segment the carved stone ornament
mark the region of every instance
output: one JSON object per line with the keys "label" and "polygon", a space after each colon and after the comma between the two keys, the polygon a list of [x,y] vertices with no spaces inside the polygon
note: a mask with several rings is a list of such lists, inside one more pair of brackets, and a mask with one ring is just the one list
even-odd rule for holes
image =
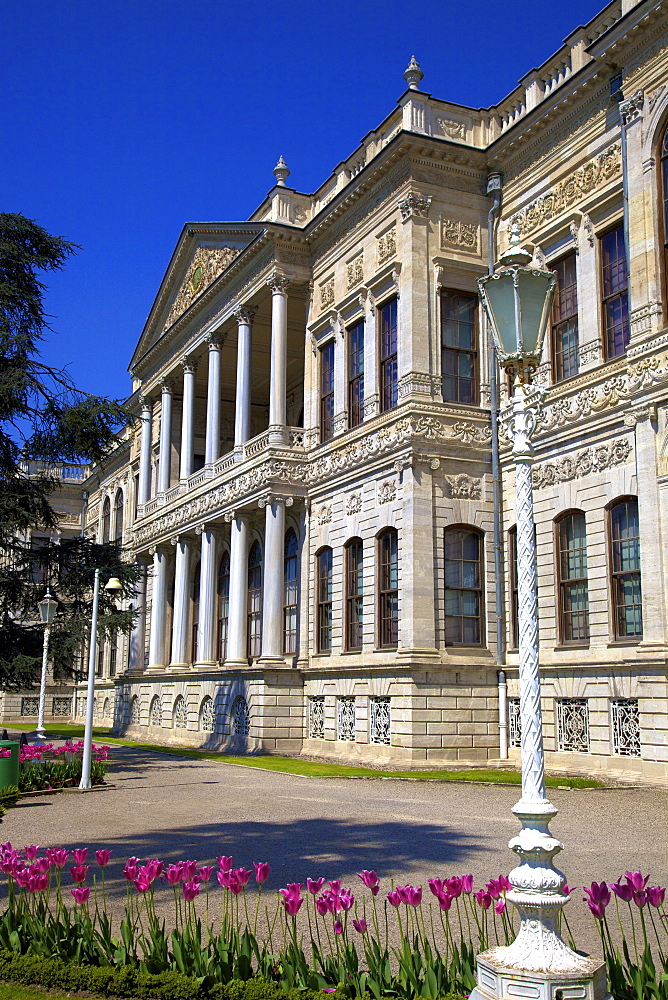
{"label": "carved stone ornament", "polygon": [[589,215],[585,214],[582,219],[582,227],[588,243],[591,248],[593,248],[595,244],[595,234],[592,221]]}
{"label": "carved stone ornament", "polygon": [[562,212],[621,171],[621,148],[619,144],[615,144],[595,158],[574,171],[569,177],[555,186],[553,190],[537,198],[526,207],[511,217],[509,224],[518,224],[522,236],[540,227]]}
{"label": "carved stone ornament", "polygon": [[361,493],[352,493],[347,497],[346,509],[347,515],[352,516],[360,513],[362,508],[362,497]]}
{"label": "carved stone ornament", "polygon": [[477,252],[478,248],[478,242],[479,226],[475,223],[467,223],[457,220],[443,218],[441,222],[441,244],[443,248],[452,246],[469,251]]}
{"label": "carved stone ornament", "polygon": [[241,250],[231,247],[198,247],[193,256],[188,275],[179,292],[170,310],[164,328],[170,327],[189,307],[195,299],[199,295],[221,274],[238,255]]}
{"label": "carved stone ornament", "polygon": [[659,100],[662,96],[666,88],[664,85],[649,95],[648,102],[650,115],[653,112],[654,108]]}
{"label": "carved stone ornament", "polygon": [[377,238],[377,258],[379,265],[391,259],[396,255],[396,229],[394,227]]}
{"label": "carved stone ornament", "polygon": [[431,202],[431,198],[422,196],[414,192],[410,192],[405,199],[399,201],[398,206],[401,212],[402,220],[406,221],[412,217],[420,217],[427,218]]}
{"label": "carved stone ornament", "polygon": [[331,523],[332,517],[332,510],[331,506],[327,505],[321,506],[317,515],[317,523],[322,526]]}
{"label": "carved stone ornament", "polygon": [[355,259],[346,264],[346,286],[348,290],[363,282],[364,278],[363,254],[359,254]]}
{"label": "carved stone ornament", "polygon": [[334,278],[330,277],[320,285],[320,308],[324,309],[332,305],[334,301]]}
{"label": "carved stone ornament", "polygon": [[626,462],[631,452],[631,443],[624,438],[607,445],[604,444],[593,448],[587,448],[577,453],[574,457],[567,456],[555,462],[537,465],[533,467],[533,484],[535,488],[542,488],[582,477],[589,474],[603,471]]}
{"label": "carved stone ornament", "polygon": [[481,496],[481,480],[472,478],[465,474],[452,476],[444,476],[445,483],[447,484],[450,497],[455,498],[471,500],[480,500]]}
{"label": "carved stone ornament", "polygon": [[452,427],[452,436],[461,440],[466,444],[479,443],[488,443],[491,439],[492,434],[490,425],[481,426],[465,421],[457,421]]}
{"label": "carved stone ornament", "polygon": [[644,105],[644,92],[639,89],[629,98],[621,102],[619,106],[623,124],[627,127],[642,117]]}
{"label": "carved stone ornament", "polygon": [[441,117],[437,117],[436,120],[443,133],[449,137],[464,140],[466,137],[466,126],[464,122],[459,122],[447,119]]}
{"label": "carved stone ornament", "polygon": [[245,306],[239,306],[234,310],[234,315],[239,324],[252,325],[254,318],[255,312],[252,308]]}
{"label": "carved stone ornament", "polygon": [[271,290],[272,294],[286,294],[290,279],[289,277],[276,271],[267,279],[266,283]]}
{"label": "carved stone ornament", "polygon": [[396,498],[397,489],[396,482],[389,480],[380,484],[378,488],[378,503],[383,504],[394,501]]}

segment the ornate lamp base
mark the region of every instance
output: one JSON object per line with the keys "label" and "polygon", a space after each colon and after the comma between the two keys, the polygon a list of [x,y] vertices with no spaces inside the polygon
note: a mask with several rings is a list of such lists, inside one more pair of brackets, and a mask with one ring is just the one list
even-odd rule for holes
{"label": "ornate lamp base", "polygon": [[477,986],[470,995],[470,1000],[542,1000],[613,1000],[607,989],[607,982],[605,966],[583,956],[582,970],[577,972],[524,971],[511,968],[495,960],[496,953],[506,950],[496,948],[477,956]]}

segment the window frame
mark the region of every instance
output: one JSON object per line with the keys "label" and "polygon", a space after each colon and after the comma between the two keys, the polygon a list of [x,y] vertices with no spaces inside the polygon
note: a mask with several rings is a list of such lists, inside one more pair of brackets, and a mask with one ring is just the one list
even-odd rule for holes
{"label": "window frame", "polygon": [[[392,526],[388,526],[377,535],[376,541],[377,563],[377,648],[382,649],[394,649],[398,648],[400,614],[399,613],[399,537],[398,530]],[[385,561],[384,550],[385,542],[389,539],[393,539],[395,546],[395,558]],[[391,580],[393,562],[395,564],[396,578],[396,587],[385,586],[385,579]],[[388,613],[394,603],[395,614]],[[386,574],[386,566],[390,568]],[[388,631],[387,623],[391,623]]]}
{"label": "window frame", "polygon": [[[485,624],[485,532],[474,525],[466,524],[454,524],[446,526],[443,530],[443,570],[444,646],[451,648],[458,648],[462,647],[481,648],[485,646],[486,637]],[[477,538],[478,542],[477,571],[479,587],[449,587],[446,582],[446,566],[449,561],[446,556],[447,536],[456,532],[464,532]],[[453,616],[447,615],[447,590],[456,591],[460,593],[469,592],[478,594],[478,614],[474,616],[467,616],[461,615]],[[478,641],[467,641],[463,639],[449,642],[447,620],[451,617],[476,619],[478,623],[479,636]],[[472,562],[462,558],[456,561],[461,563]],[[463,635],[463,628],[460,628],[460,634]]]}
{"label": "window frame", "polygon": [[[298,651],[299,605],[299,539],[297,533],[293,527],[289,525],[284,535],[283,589],[283,655],[294,656]],[[288,543],[292,536],[295,542],[295,552],[288,554]],[[288,579],[288,568],[293,560],[295,569],[294,578]],[[288,597],[292,596],[289,590],[294,585],[294,603],[288,603]],[[294,622],[294,629],[288,627],[288,614]],[[291,637],[294,641],[289,641]]]}
{"label": "window frame", "polygon": [[[574,249],[549,265],[557,274],[557,286],[550,318],[550,339],[553,379],[555,383],[574,377],[579,373],[580,366],[579,357],[579,321],[578,270],[577,265],[578,255]],[[559,280],[559,268],[568,261],[572,261],[574,269],[574,279],[569,288],[574,287],[575,311],[562,316],[560,311],[561,305],[560,293],[562,284]],[[563,359],[566,352],[557,350],[557,338],[561,329],[574,321],[575,325],[575,347],[573,352],[568,352],[575,354],[575,369],[565,373]],[[557,310],[560,314],[557,319]]]}
{"label": "window frame", "polygon": [[[587,534],[587,521],[585,512],[577,507],[560,513],[554,520],[554,536],[555,570],[557,585],[557,610],[558,640],[560,645],[571,647],[588,647],[591,638],[587,551],[588,547]],[[576,516],[581,517],[584,525],[584,561],[587,572],[585,576],[575,577],[566,577],[563,573],[564,556],[568,557],[568,548],[562,547],[562,533],[565,523]],[[582,611],[567,611],[566,592],[582,584],[586,587],[586,609]],[[573,631],[572,620],[579,614],[584,614],[584,630],[587,635],[583,638],[569,638],[568,615],[572,616],[570,630]]]}
{"label": "window frame", "polygon": [[[366,333],[364,317],[359,320],[346,329],[347,387],[348,428],[352,429],[362,424],[364,420],[365,339]],[[361,329],[361,348],[357,345],[357,350],[353,353],[353,345],[356,332]],[[358,365],[361,356],[361,366],[353,375],[354,361]]]}
{"label": "window frame", "polygon": [[[264,553],[259,541],[254,540],[249,548],[247,562],[247,657],[249,661],[261,657],[262,645],[263,583],[264,577]],[[251,572],[257,573],[260,582],[255,586],[251,586]],[[259,552],[259,557],[256,563],[252,566],[251,561],[254,552]],[[257,597],[257,604],[253,605],[253,597]]]}
{"label": "window frame", "polygon": [[[607,563],[609,595],[609,605],[612,615],[611,627],[613,642],[627,644],[636,644],[642,641],[644,637],[644,620],[642,594],[642,566],[640,552],[640,538],[639,507],[638,498],[631,495],[626,495],[616,498],[606,506],[607,535],[608,543],[608,558]],[[637,537],[638,547],[638,569],[629,571],[615,571],[615,541],[613,533],[613,513],[620,505],[630,503],[635,503],[638,514],[638,533]],[[640,632],[632,635],[621,635],[618,628],[618,614],[619,608],[628,606],[617,603],[616,597],[618,585],[618,581],[621,577],[635,575],[638,579],[640,604],[631,606],[640,608]]]}
{"label": "window frame", "polygon": [[[331,338],[319,348],[319,404],[320,426],[320,443],[326,443],[334,438],[334,416],[335,402],[334,398],[335,386],[335,360],[336,356],[335,341]],[[327,371],[331,377],[331,387],[325,391],[325,377]],[[326,369],[326,357],[331,353],[331,364]]]}
{"label": "window frame", "polygon": [[191,638],[191,663],[197,662],[197,636],[200,612],[201,590],[201,560],[197,559],[193,571],[190,592]]}
{"label": "window frame", "polygon": [[[114,540],[118,546],[122,546],[124,526],[124,520],[125,498],[122,488],[118,488],[114,500]],[[119,523],[119,510],[120,512],[120,526]]]}
{"label": "window frame", "polygon": [[103,502],[102,511],[102,524],[101,528],[102,542],[104,544],[109,543],[111,539],[111,498],[107,495],[106,495]]}
{"label": "window frame", "polygon": [[[227,652],[229,637],[229,603],[230,581],[230,552],[224,548],[219,561],[217,583],[217,639],[216,646],[219,662],[224,662],[227,657]],[[224,609],[227,613],[223,614]]]}
{"label": "window frame", "polygon": [[668,320],[668,119],[666,119],[660,133],[656,159],[658,175],[657,179],[659,216],[659,240],[662,250],[661,282],[664,326]]}
{"label": "window frame", "polygon": [[[345,560],[345,650],[349,652],[360,652],[363,647],[364,601],[364,584],[363,580],[364,562],[364,544],[362,539],[356,536],[348,540],[344,546]],[[355,553],[357,561],[354,567],[350,564]],[[358,641],[353,637],[356,630]],[[355,586],[355,592],[353,592],[353,582]]]}
{"label": "window frame", "polygon": [[[315,576],[316,598],[316,617],[315,621],[316,635],[316,649],[318,654],[328,655],[332,652],[333,642],[333,584],[334,580],[333,567],[333,550],[331,546],[323,546],[316,552],[316,572]],[[326,574],[323,574],[323,557],[328,557],[329,564]],[[327,580],[327,597],[323,600],[323,580]],[[324,632],[328,632],[328,642],[323,642]]]}
{"label": "window frame", "polygon": [[[441,393],[444,402],[460,405],[479,406],[480,387],[479,370],[480,361],[479,310],[479,299],[477,294],[468,290],[451,288],[441,288],[439,300],[440,312],[440,348],[441,370]],[[444,303],[447,295],[464,297],[473,301],[472,337],[475,347],[471,349],[443,345],[443,339],[444,333],[443,328],[445,319],[444,312]],[[465,355],[471,357],[472,374],[470,379],[463,380],[471,382],[471,400],[446,396],[445,389],[445,381],[447,376],[457,380],[458,387],[461,380],[460,374],[446,376],[444,360],[447,351],[456,356]]]}
{"label": "window frame", "polygon": [[[626,354],[630,338],[630,318],[628,306],[629,274],[629,269],[626,250],[623,219],[607,229],[598,236],[599,247],[600,299],[603,353],[606,361],[622,357]],[[623,258],[625,262],[625,275],[626,283],[623,289],[607,295],[605,293],[604,241],[614,233],[621,233],[621,244],[624,250]],[[626,306],[626,316],[627,338],[623,350],[616,353],[610,352],[609,333],[606,316],[608,303],[618,297],[625,296]]]}
{"label": "window frame", "polygon": [[[399,381],[398,364],[398,342],[399,338],[398,323],[398,295],[394,294],[377,307],[377,318],[379,394],[380,413],[387,412],[398,405],[398,385]],[[383,319],[385,311],[393,307],[395,311],[394,332],[394,348],[393,352],[385,354],[384,349]],[[386,372],[392,370],[393,365],[393,375],[386,379]],[[392,330],[390,326],[390,337]]]}

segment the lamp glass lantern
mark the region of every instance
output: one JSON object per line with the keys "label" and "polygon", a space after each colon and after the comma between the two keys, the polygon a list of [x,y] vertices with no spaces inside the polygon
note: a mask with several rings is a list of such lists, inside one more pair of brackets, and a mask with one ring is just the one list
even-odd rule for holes
{"label": "lamp glass lantern", "polygon": [[57,607],[57,602],[48,591],[47,592],[42,600],[38,602],[38,608],[42,625],[47,626],[51,626],[54,618]]}

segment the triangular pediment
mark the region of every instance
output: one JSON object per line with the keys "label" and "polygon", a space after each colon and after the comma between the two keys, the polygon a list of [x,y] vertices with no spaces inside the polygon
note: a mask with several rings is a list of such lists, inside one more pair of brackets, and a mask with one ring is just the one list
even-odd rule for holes
{"label": "triangular pediment", "polygon": [[171,326],[233,261],[239,254],[242,248],[230,245],[220,246],[198,246],[191,258],[185,279],[173,300],[164,324],[164,330]]}

